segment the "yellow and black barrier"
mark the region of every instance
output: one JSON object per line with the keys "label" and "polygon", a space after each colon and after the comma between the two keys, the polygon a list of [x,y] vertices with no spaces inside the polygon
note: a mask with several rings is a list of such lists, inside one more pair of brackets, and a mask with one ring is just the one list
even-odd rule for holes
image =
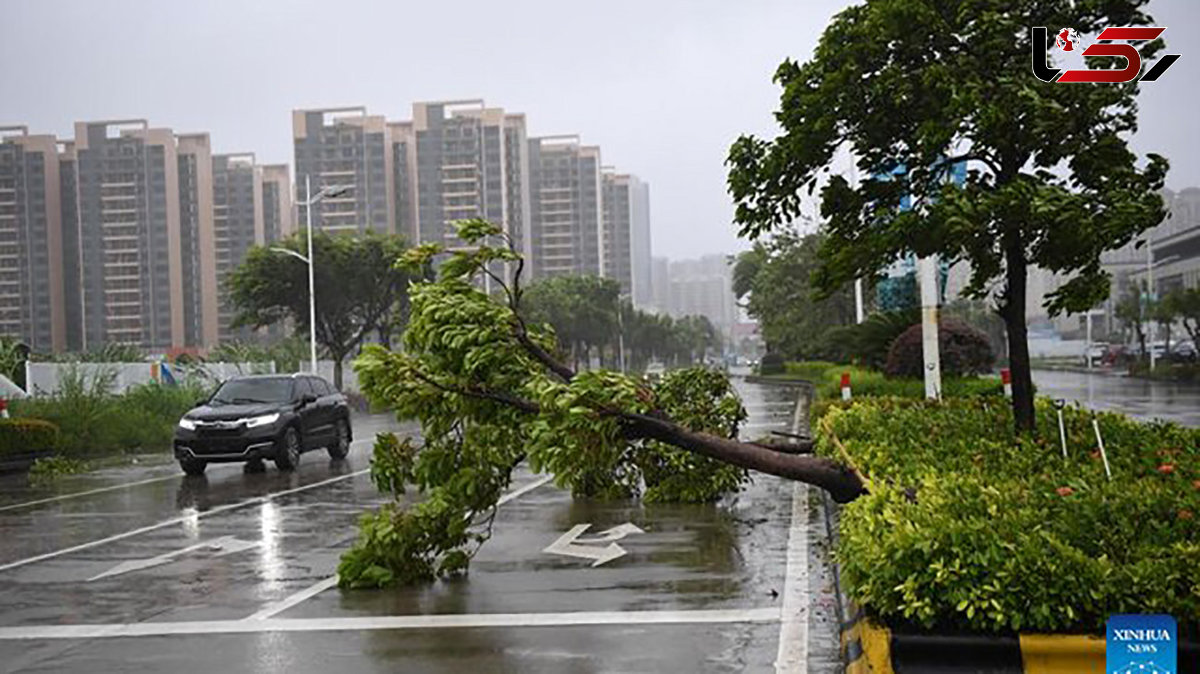
{"label": "yellow and black barrier", "polygon": [[[915,674],[919,673],[1028,674],[1105,674],[1105,641],[1103,637],[1088,635],[1021,634],[1016,636],[950,635],[897,633],[866,618],[859,612],[842,627],[842,651],[847,674]],[[1181,640],[1178,644],[1178,674],[1200,674],[1200,644]]]}

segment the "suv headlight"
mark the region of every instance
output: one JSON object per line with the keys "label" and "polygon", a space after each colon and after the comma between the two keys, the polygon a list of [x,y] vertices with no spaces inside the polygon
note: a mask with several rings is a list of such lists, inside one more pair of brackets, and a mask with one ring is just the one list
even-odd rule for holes
{"label": "suv headlight", "polygon": [[246,418],[245,423],[247,428],[252,428],[274,424],[279,419],[280,415],[279,413],[274,413],[255,417]]}
{"label": "suv headlight", "polygon": [[194,421],[185,417],[180,419],[178,426],[185,430],[195,430],[196,426]]}

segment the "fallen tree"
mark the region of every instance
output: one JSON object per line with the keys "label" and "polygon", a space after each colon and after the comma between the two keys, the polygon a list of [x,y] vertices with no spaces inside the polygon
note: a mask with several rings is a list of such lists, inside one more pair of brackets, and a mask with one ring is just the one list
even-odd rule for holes
{"label": "fallen tree", "polygon": [[[823,457],[783,452],[770,443],[749,443],[735,439],[746,413],[724,374],[698,368],[671,372],[655,385],[609,370],[574,371],[556,352],[556,338],[548,326],[530,324],[522,314],[522,259],[502,230],[484,220],[458,222],[458,236],[469,246],[448,252],[435,243],[410,248],[397,264],[417,270],[438,261],[438,278],[411,284],[411,314],[401,353],[371,345],[354,364],[363,390],[374,403],[421,423],[423,443],[419,453],[410,441],[384,435],[376,444],[371,476],[382,491],[396,494],[396,500],[362,518],[360,538],[339,565],[340,582],[350,586],[377,586],[418,581],[463,571],[489,532],[496,505],[517,465],[527,460],[533,470],[553,474],[557,483],[582,496],[640,496],[646,500],[709,502],[738,489],[752,470],[825,488],[837,502],[848,502],[864,492],[863,481],[853,469]],[[407,504],[399,497],[409,485],[423,493],[419,503]],[[480,288],[484,277],[495,291],[490,295]]]}

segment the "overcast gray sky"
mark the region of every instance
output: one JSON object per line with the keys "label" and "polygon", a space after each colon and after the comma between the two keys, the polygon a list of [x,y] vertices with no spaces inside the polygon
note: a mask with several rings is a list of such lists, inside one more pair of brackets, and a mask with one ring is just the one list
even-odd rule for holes
{"label": "overcast gray sky", "polygon": [[[650,182],[654,253],[675,258],[729,252],[746,246],[735,237],[723,163],[729,144],[741,133],[773,134],[778,92],[770,77],[783,57],[808,58],[824,25],[846,0],[612,0],[590,3],[549,0],[422,2],[350,0],[209,0],[202,2],[151,0],[0,0],[5,22],[1,43],[0,124],[25,123],[35,132],[70,136],[74,120],[138,117],[181,132],[209,131],[217,152],[254,151],[263,162],[292,162],[290,109],[361,104],[392,119],[408,119],[413,101],[484,97],[488,104],[527,114],[530,135],[578,133],[586,143],[601,145],[604,161]],[[1145,87],[1138,151],[1160,151],[1172,159],[1171,188],[1200,185],[1200,134],[1197,129],[1200,71],[1200,1],[1154,0],[1152,9],[1179,61],[1160,82]]]}

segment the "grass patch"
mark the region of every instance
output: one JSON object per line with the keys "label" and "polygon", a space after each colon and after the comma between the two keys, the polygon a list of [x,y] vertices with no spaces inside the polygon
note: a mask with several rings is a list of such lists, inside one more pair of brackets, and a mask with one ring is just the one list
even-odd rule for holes
{"label": "grass patch", "polygon": [[134,387],[119,395],[111,393],[112,379],[106,377],[86,378],[79,374],[68,372],[58,393],[52,396],[15,400],[10,405],[11,414],[17,418],[46,420],[58,427],[58,435],[54,448],[58,455],[76,460],[123,453],[164,451],[170,448],[174,430],[179,418],[207,393],[201,388],[186,386],[173,386],[150,383]]}

